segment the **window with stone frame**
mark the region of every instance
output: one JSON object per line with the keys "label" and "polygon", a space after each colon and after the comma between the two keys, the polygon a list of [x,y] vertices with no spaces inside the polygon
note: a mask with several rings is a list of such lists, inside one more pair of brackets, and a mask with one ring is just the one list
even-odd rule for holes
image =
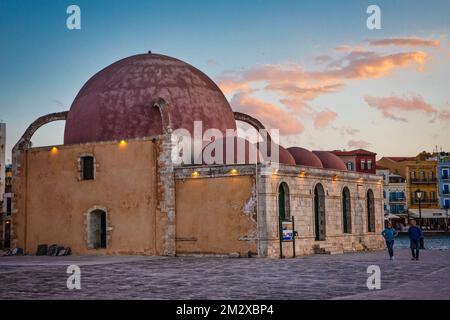
{"label": "window with stone frame", "polygon": [[279,187],[278,194],[278,200],[279,216],[281,220],[288,220],[291,218],[290,213],[290,198],[289,189],[288,185],[284,182],[282,182]]}
{"label": "window with stone frame", "polygon": [[81,180],[94,180],[95,176],[95,168],[94,157],[91,155],[87,155],[80,157]]}
{"label": "window with stone frame", "polygon": [[375,232],[375,203],[374,194],[373,192],[370,188],[367,192],[366,201],[367,199],[367,228],[368,232]]}
{"label": "window with stone frame", "polygon": [[344,187],[343,191],[342,192],[342,205],[343,229],[343,233],[351,233],[352,226],[351,223],[351,201],[350,192],[348,188],[349,187]]}

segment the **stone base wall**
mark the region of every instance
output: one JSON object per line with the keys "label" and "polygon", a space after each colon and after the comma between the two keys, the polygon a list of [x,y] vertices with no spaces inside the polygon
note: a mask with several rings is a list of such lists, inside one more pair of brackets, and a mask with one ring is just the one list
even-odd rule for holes
{"label": "stone base wall", "polygon": [[[384,243],[380,234],[383,229],[382,184],[377,176],[350,172],[293,166],[282,166],[272,174],[266,174],[271,171],[263,167],[258,172],[258,216],[260,220],[259,231],[260,235],[259,256],[280,257],[279,230],[278,189],[281,183],[287,184],[289,192],[290,215],[295,217],[295,229],[298,233],[296,240],[296,255],[308,255],[320,251],[327,253],[351,252],[384,248]],[[314,190],[319,183],[323,187],[325,200],[325,241],[315,241],[315,223]],[[346,186],[350,190],[351,215],[350,213],[351,227],[348,233],[343,232],[342,192]],[[374,197],[374,209],[375,229],[369,233],[368,226],[367,192],[372,189]],[[283,252],[287,257],[292,255],[292,243],[286,242],[283,245]]]}

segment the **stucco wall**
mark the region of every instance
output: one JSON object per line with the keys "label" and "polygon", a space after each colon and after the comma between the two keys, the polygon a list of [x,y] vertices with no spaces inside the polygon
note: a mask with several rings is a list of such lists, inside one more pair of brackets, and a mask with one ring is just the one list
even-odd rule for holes
{"label": "stucco wall", "polygon": [[192,178],[177,180],[176,185],[176,248],[177,254],[189,253],[216,254],[228,254],[238,252],[242,255],[248,254],[248,252],[257,253],[256,228],[256,215],[254,210],[256,203],[254,192],[254,178],[250,176],[210,178]]}
{"label": "stucco wall", "polygon": [[[57,151],[52,152],[50,148],[29,149],[21,155],[19,172],[14,187],[18,196],[16,203],[17,209],[14,215],[16,245],[25,248],[28,253],[35,253],[38,244],[57,244],[71,247],[75,254],[157,254],[158,240],[155,234],[155,217],[158,213],[156,205],[156,166],[155,143],[147,139],[128,141],[124,147],[115,142],[60,146]],[[105,208],[107,212],[108,230],[108,249],[88,249],[86,238],[86,215],[89,210],[96,207]],[[95,180],[80,181],[78,157],[85,154],[92,154],[95,158]]]}

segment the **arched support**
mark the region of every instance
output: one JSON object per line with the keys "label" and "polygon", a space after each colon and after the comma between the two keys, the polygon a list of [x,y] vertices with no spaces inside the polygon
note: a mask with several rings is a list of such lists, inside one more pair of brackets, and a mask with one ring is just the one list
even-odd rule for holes
{"label": "arched support", "polygon": [[158,108],[160,112],[162,121],[163,133],[165,134],[172,133],[172,126],[171,119],[169,111],[169,106],[164,99],[160,97],[154,104],[153,106]]}
{"label": "arched support", "polygon": [[27,149],[31,146],[31,139],[34,134],[39,128],[48,123],[55,121],[65,120],[67,119],[68,111],[63,112],[53,113],[45,115],[40,117],[31,124],[29,126],[18,142],[16,144],[13,149],[13,155],[15,151]]}
{"label": "arched support", "polygon": [[251,125],[252,126],[260,133],[263,129],[267,134],[267,136],[263,135],[262,136],[265,142],[270,142],[273,140],[272,139],[266,128],[264,126],[260,121],[253,117],[244,113],[238,112],[233,112],[236,121],[241,121]]}

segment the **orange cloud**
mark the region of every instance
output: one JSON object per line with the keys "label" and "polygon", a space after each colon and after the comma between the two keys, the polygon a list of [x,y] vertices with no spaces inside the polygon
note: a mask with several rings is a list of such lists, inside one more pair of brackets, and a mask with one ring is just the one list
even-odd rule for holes
{"label": "orange cloud", "polygon": [[428,55],[424,52],[418,51],[414,52],[400,53],[388,55],[382,55],[372,52],[351,52],[345,57],[339,60],[340,67],[329,71],[312,73],[312,75],[320,79],[332,80],[349,79],[362,79],[379,78],[391,75],[395,68],[404,68],[416,64],[421,70],[427,59]]}
{"label": "orange cloud", "polygon": [[231,104],[234,110],[246,113],[259,119],[269,129],[279,129],[281,134],[301,134],[304,130],[303,124],[291,113],[284,110],[276,105],[262,101],[251,96],[247,93],[242,92],[234,95],[231,100]]}
{"label": "orange cloud", "polygon": [[276,90],[281,94],[296,97],[303,95],[310,99],[315,97],[320,94],[335,92],[339,89],[343,88],[343,80],[350,79],[362,79],[379,78],[391,75],[394,69],[399,68],[405,68],[411,65],[416,65],[421,69],[427,60],[428,56],[425,52],[418,51],[414,52],[399,53],[388,55],[381,55],[375,52],[359,51],[352,51],[344,56],[344,57],[332,62],[326,70],[309,72],[304,70],[299,64],[291,63],[282,65],[278,64],[274,65],[265,65],[257,67],[242,72],[226,73],[218,77],[220,88],[226,93],[248,90],[254,85],[262,82],[265,83],[265,90],[272,91]]}
{"label": "orange cloud", "polygon": [[[409,98],[405,96],[401,97],[392,96],[379,98],[370,96],[365,96],[364,98],[367,104],[372,107],[380,110],[385,118],[387,118],[399,121],[408,121],[402,116],[408,112],[419,111],[423,112],[427,115],[433,115],[436,113],[436,109],[431,105],[425,102],[420,95],[413,95]],[[400,115],[395,114],[399,113]]]}
{"label": "orange cloud", "polygon": [[317,129],[321,129],[326,127],[337,118],[337,113],[331,110],[328,109],[320,112],[317,112],[315,116],[314,117],[314,127]]}
{"label": "orange cloud", "polygon": [[298,86],[295,83],[284,82],[280,83],[272,83],[263,88],[267,91],[275,91],[287,95],[291,97],[296,97],[301,98],[305,100],[313,100],[318,96],[323,94],[336,92],[345,85],[342,83],[335,83],[335,84],[304,87]]}
{"label": "orange cloud", "polygon": [[404,38],[394,38],[374,40],[369,41],[369,45],[373,46],[377,46],[381,47],[393,45],[393,46],[410,47],[430,47],[439,48],[442,43],[438,40],[431,40],[422,38],[414,37],[408,37]]}
{"label": "orange cloud", "polygon": [[350,149],[367,149],[371,147],[371,145],[370,143],[363,140],[349,140],[347,144]]}

